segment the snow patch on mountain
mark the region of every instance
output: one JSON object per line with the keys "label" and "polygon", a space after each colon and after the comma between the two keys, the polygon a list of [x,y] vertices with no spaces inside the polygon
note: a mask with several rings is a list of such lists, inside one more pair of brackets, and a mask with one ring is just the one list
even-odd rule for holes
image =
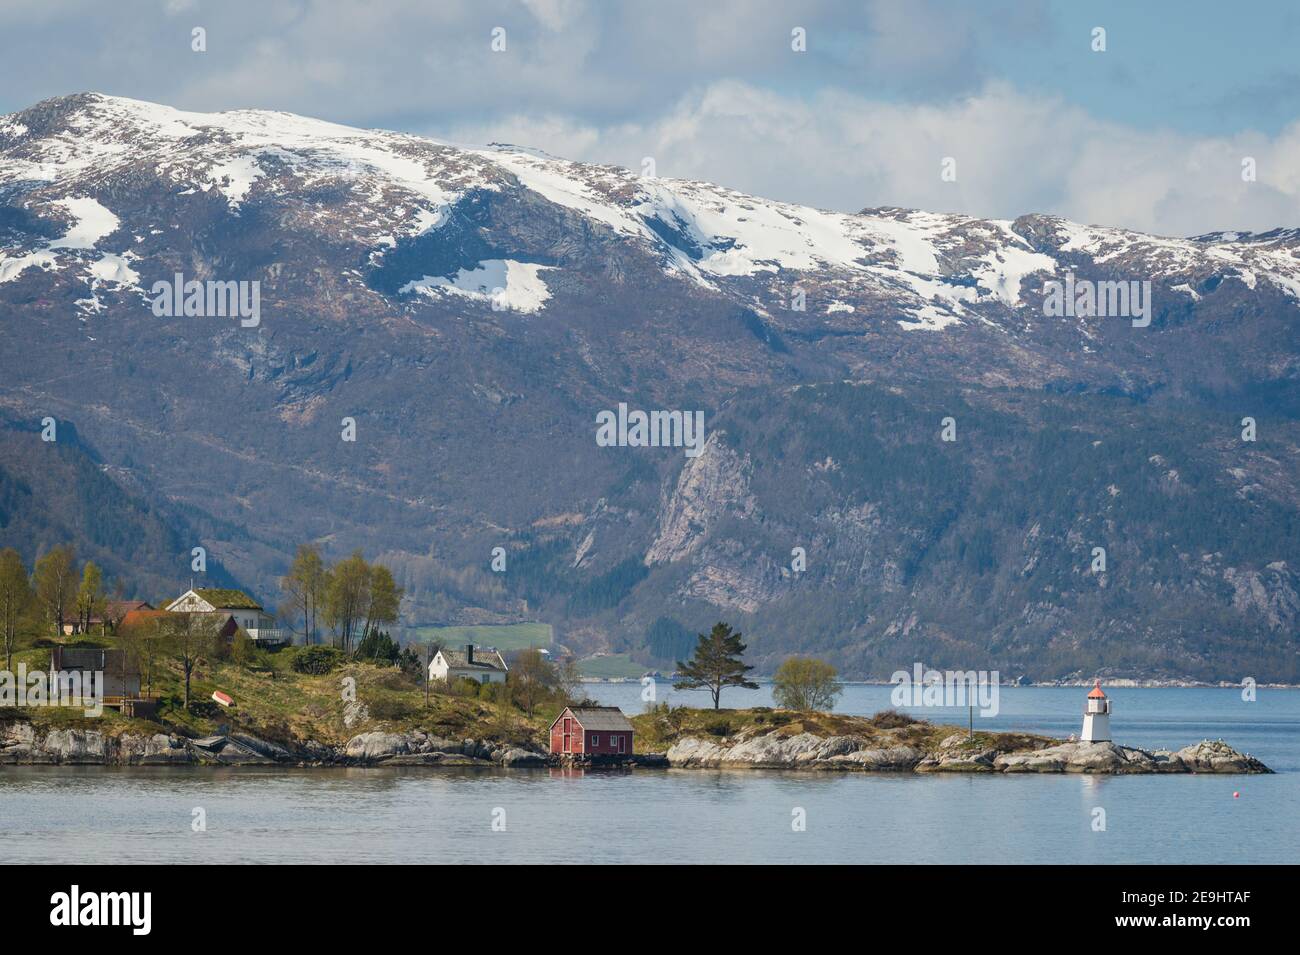
{"label": "snow patch on mountain", "polygon": [[399,294],[413,293],[435,298],[444,295],[458,296],[500,308],[531,314],[539,312],[552,295],[540,273],[552,267],[510,260],[486,260],[469,269],[461,269],[452,277],[425,276],[407,283],[399,289]]}
{"label": "snow patch on mountain", "polygon": [[140,275],[131,268],[129,262],[136,257],[133,253],[128,252],[123,255],[105,254],[96,262],[91,265],[90,270],[93,277],[99,281],[134,287],[138,285]]}
{"label": "snow patch on mountain", "polygon": [[[0,251],[0,283],[12,281],[28,268],[37,267],[56,272],[60,267],[55,251],[77,252],[94,249],[98,242],[115,232],[121,226],[118,217],[95,199],[87,197],[74,197],[55,201],[51,204],[63,209],[72,216],[73,222],[62,237],[49,241],[43,248],[17,256],[8,256]],[[92,267],[92,274],[96,269],[122,276],[118,281],[122,284],[134,284],[139,278],[120,256],[106,255]],[[104,264],[114,258],[119,264]],[[127,281],[126,275],[133,276]]]}
{"label": "snow patch on mountain", "polygon": [[88,197],[76,197],[57,201],[56,204],[67,210],[74,218],[74,222],[63,237],[50,243],[49,249],[92,249],[98,241],[109,236],[121,226],[118,217],[96,200]]}

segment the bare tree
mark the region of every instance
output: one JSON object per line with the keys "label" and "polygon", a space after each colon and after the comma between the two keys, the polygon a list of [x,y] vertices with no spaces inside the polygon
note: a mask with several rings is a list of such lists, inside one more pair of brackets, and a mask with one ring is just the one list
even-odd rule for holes
{"label": "bare tree", "polygon": [[185,613],[164,618],[165,642],[172,657],[180,663],[184,676],[184,707],[188,710],[191,700],[191,685],[193,673],[200,660],[210,658],[216,654],[221,639],[220,632],[223,622],[217,614]]}
{"label": "bare tree", "polygon": [[75,550],[70,546],[64,545],[53,548],[36,562],[33,575],[36,597],[47,617],[55,626],[56,636],[62,637],[66,614],[73,603],[76,591],[75,564]]}

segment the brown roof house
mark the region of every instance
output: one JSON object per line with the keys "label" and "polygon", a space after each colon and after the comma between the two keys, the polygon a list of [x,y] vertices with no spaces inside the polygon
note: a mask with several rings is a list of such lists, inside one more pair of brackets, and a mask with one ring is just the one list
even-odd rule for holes
{"label": "brown roof house", "polygon": [[550,745],[552,754],[569,755],[583,755],[591,757],[626,756],[633,752],[634,728],[618,707],[566,707],[550,726]]}
{"label": "brown roof house", "polygon": [[97,673],[96,682],[102,689],[102,696],[106,702],[119,701],[123,698],[138,698],[140,694],[140,675],[138,666],[122,649],[108,649],[58,646],[52,647],[49,679],[54,682],[60,673]]}
{"label": "brown roof house", "polygon": [[465,678],[480,683],[505,683],[509,669],[500,653],[494,649],[475,648],[473,644],[466,644],[463,650],[441,649],[429,664],[429,678],[450,683],[459,678]]}
{"label": "brown roof house", "polygon": [[150,610],[154,609],[149,602],[141,600],[111,600],[106,603],[103,615],[105,621],[110,628],[114,629],[124,620],[128,613],[135,611]]}
{"label": "brown roof house", "polygon": [[[284,631],[275,627],[274,618],[265,612],[261,605],[240,590],[216,588],[200,588],[189,590],[164,608],[171,612],[219,615],[234,621],[234,626],[245,630],[254,641],[267,644],[285,642],[286,636]],[[228,633],[233,633],[234,629],[230,628]]]}

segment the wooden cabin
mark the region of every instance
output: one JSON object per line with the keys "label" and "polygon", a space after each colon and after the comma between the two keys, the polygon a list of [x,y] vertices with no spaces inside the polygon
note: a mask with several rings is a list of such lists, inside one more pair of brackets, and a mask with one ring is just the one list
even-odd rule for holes
{"label": "wooden cabin", "polygon": [[633,750],[633,727],[618,707],[566,707],[550,726],[550,749],[553,754],[598,756],[630,755]]}

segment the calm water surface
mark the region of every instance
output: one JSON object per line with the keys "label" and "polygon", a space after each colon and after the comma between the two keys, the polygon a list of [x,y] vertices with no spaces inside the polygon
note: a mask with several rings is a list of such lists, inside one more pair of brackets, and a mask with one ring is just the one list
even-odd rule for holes
{"label": "calm water surface", "polygon": [[[1120,742],[1151,747],[1218,737],[1253,753],[1279,772],[1268,777],[1154,777],[891,775],[687,770],[612,772],[392,769],[315,770],[281,769],[14,767],[0,769],[0,830],[41,848],[39,861],[118,863],[133,862],[637,862],[1136,863],[1295,862],[1300,859],[1300,691],[1264,689],[1252,704],[1231,689],[1114,689],[1113,731]],[[1000,715],[978,722],[981,727],[1065,735],[1077,731],[1084,690],[1076,688],[1002,688]],[[889,706],[889,688],[854,685],[846,690],[838,709],[865,715]],[[591,695],[633,713],[642,709],[639,684],[591,685]],[[762,705],[770,696],[766,689],[728,692],[728,705]],[[667,692],[661,685],[658,698],[699,704],[699,694]],[[206,810],[207,832],[191,831],[194,808]],[[964,723],[966,711],[930,712],[924,716]],[[1106,832],[1092,831],[1095,807],[1106,810]],[[792,831],[792,811],[806,813],[807,831]],[[505,831],[493,831],[493,819],[504,819]]]}

